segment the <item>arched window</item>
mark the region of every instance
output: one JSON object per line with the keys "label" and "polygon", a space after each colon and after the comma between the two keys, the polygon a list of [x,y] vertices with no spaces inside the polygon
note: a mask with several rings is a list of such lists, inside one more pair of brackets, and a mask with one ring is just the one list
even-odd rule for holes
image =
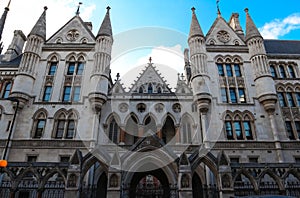
{"label": "arched window", "polygon": [[282,78],[286,78],[286,73],[283,65],[280,65],[279,68],[280,77]]}
{"label": "arched window", "polygon": [[12,83],[11,82],[7,82],[5,85],[2,97],[4,98],[8,98],[9,97],[12,86]]}
{"label": "arched window", "polygon": [[190,143],[192,140],[192,123],[190,119],[186,116],[185,115],[182,119],[181,134],[181,142],[184,143]]}
{"label": "arched window", "polygon": [[151,83],[149,83],[148,88],[148,93],[151,94],[153,93],[153,88]]}
{"label": "arched window", "polygon": [[143,93],[143,88],[142,85],[139,89],[139,93]]}
{"label": "arched window", "polygon": [[45,131],[46,122],[47,118],[47,116],[45,112],[41,112],[39,113],[34,117],[33,128],[33,138],[41,138],[43,135]]}
{"label": "arched window", "polygon": [[271,64],[270,69],[270,70],[272,77],[277,78],[277,75],[276,70],[273,64],[272,66]]}
{"label": "arched window", "polygon": [[157,93],[162,93],[162,91],[161,87],[158,87],[157,89]]}
{"label": "arched window", "polygon": [[114,143],[117,144],[119,140],[118,141],[119,137],[119,127],[115,119],[113,118],[110,123],[109,125],[109,129],[108,131],[109,135],[109,139]]}
{"label": "arched window", "polygon": [[289,77],[292,78],[296,78],[295,72],[294,71],[293,66],[289,65],[288,67]]}
{"label": "arched window", "polygon": [[71,111],[71,112],[68,113],[62,112],[57,116],[54,117],[56,117],[55,122],[54,134],[54,138],[59,139],[65,138],[66,139],[72,139],[75,137],[76,127],[77,117],[75,113]]}
{"label": "arched window", "polygon": [[56,72],[57,68],[57,64],[59,63],[56,62],[50,62],[49,70],[48,71],[48,75],[50,76],[54,76]]}

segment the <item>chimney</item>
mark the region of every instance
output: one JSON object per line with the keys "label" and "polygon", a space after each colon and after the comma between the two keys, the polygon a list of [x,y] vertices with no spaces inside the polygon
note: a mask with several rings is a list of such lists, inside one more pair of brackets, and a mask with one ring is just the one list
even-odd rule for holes
{"label": "chimney", "polygon": [[24,34],[21,30],[15,30],[14,32],[14,36],[11,43],[8,48],[3,57],[2,61],[6,61],[8,62],[12,60],[21,54],[26,40],[26,36]]}
{"label": "chimney", "polygon": [[229,21],[229,24],[233,29],[239,36],[241,38],[244,40],[244,33],[240,24],[239,18],[239,14],[237,13],[232,13],[232,15]]}

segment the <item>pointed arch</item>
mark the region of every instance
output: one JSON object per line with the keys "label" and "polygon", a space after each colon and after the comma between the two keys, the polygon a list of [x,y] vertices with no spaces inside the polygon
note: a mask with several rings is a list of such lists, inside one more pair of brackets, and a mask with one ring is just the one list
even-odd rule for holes
{"label": "pointed arch", "polygon": [[237,180],[238,179],[242,176],[240,175],[243,175],[249,180],[253,187],[253,189],[256,193],[258,191],[258,187],[259,188],[257,183],[256,182],[255,178],[246,170],[242,168],[242,169],[239,170],[233,178],[232,186],[233,188],[235,187],[235,183]]}
{"label": "pointed arch", "polygon": [[63,182],[64,186],[65,185],[67,180],[66,179],[65,175],[64,174],[60,169],[56,168],[53,169],[49,172],[47,174],[41,181],[39,185],[40,190],[41,189],[44,188],[49,179],[55,175],[56,174],[57,174],[62,178]]}
{"label": "pointed arch", "polygon": [[39,138],[43,137],[43,135],[45,131],[46,124],[48,115],[48,113],[46,109],[42,108],[35,112],[32,118],[33,119],[33,123],[31,133],[31,137],[34,138]]}
{"label": "pointed arch", "polygon": [[51,53],[49,56],[48,54],[47,60],[53,62],[59,62],[59,61],[61,58],[60,54],[59,54],[55,52]]}
{"label": "pointed arch", "polygon": [[280,191],[284,189],[284,187],[282,183],[280,178],[270,169],[269,168],[260,173],[260,175],[258,177],[258,182],[259,186],[261,186],[262,178],[263,180],[266,175],[267,175],[273,179],[275,183],[278,187]]}
{"label": "pointed arch", "polygon": [[180,135],[181,143],[191,143],[192,140],[195,134],[194,127],[195,123],[192,117],[187,113],[185,113],[182,117],[180,125]]}

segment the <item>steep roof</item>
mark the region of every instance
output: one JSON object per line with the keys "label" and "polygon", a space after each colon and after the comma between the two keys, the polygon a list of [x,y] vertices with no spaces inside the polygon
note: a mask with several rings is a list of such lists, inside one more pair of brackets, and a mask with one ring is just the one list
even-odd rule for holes
{"label": "steep roof", "polygon": [[288,40],[264,40],[264,44],[266,49],[267,54],[281,54],[300,55],[300,41]]}
{"label": "steep roof", "polygon": [[199,23],[195,12],[195,8],[193,6],[192,11],[192,19],[190,27],[189,38],[196,36],[199,36],[204,37],[204,35]]}
{"label": "steep roof", "polygon": [[42,37],[45,41],[46,39],[46,13],[47,7],[44,7],[44,10],[42,14],[34,26],[29,35],[36,35]]}
{"label": "steep roof", "polygon": [[246,8],[245,10],[246,14],[246,35],[245,37],[246,41],[247,41],[252,38],[255,37],[262,37],[255,24],[250,15],[248,11],[250,11]]}
{"label": "steep roof", "polygon": [[108,5],[107,10],[107,11],[103,21],[98,32],[97,37],[102,35],[107,36],[111,36],[111,38],[113,34],[112,33],[112,28],[111,24],[109,10],[111,9]]}

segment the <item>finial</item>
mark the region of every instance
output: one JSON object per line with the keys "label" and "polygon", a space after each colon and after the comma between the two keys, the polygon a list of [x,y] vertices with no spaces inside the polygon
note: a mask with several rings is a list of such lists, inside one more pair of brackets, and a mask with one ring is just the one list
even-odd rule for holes
{"label": "finial", "polygon": [[249,10],[250,9],[246,8],[244,10],[247,15],[249,11]]}
{"label": "finial", "polygon": [[184,80],[184,75],[185,74],[181,73],[181,79]]}
{"label": "finial", "polygon": [[193,7],[191,8],[191,9],[194,14],[196,9],[197,8]]}
{"label": "finial", "polygon": [[220,0],[218,0],[216,1],[217,7],[217,11],[218,17],[221,17],[221,13],[219,5]]}
{"label": "finial", "polygon": [[117,73],[116,78],[117,78],[116,81],[119,81],[120,75],[121,74]]}
{"label": "finial", "polygon": [[149,57],[149,63],[152,63],[152,57]]}
{"label": "finial", "polygon": [[48,8],[47,6],[44,6],[44,7],[45,12]]}
{"label": "finial", "polygon": [[112,8],[110,6],[106,6],[108,7],[106,8],[109,13],[109,10]]}
{"label": "finial", "polygon": [[9,0],[8,4],[6,8],[10,9],[9,8],[11,3],[11,0]]}
{"label": "finial", "polygon": [[80,7],[82,4],[82,2],[79,2],[78,9],[77,7],[76,15],[79,15],[80,13]]}

